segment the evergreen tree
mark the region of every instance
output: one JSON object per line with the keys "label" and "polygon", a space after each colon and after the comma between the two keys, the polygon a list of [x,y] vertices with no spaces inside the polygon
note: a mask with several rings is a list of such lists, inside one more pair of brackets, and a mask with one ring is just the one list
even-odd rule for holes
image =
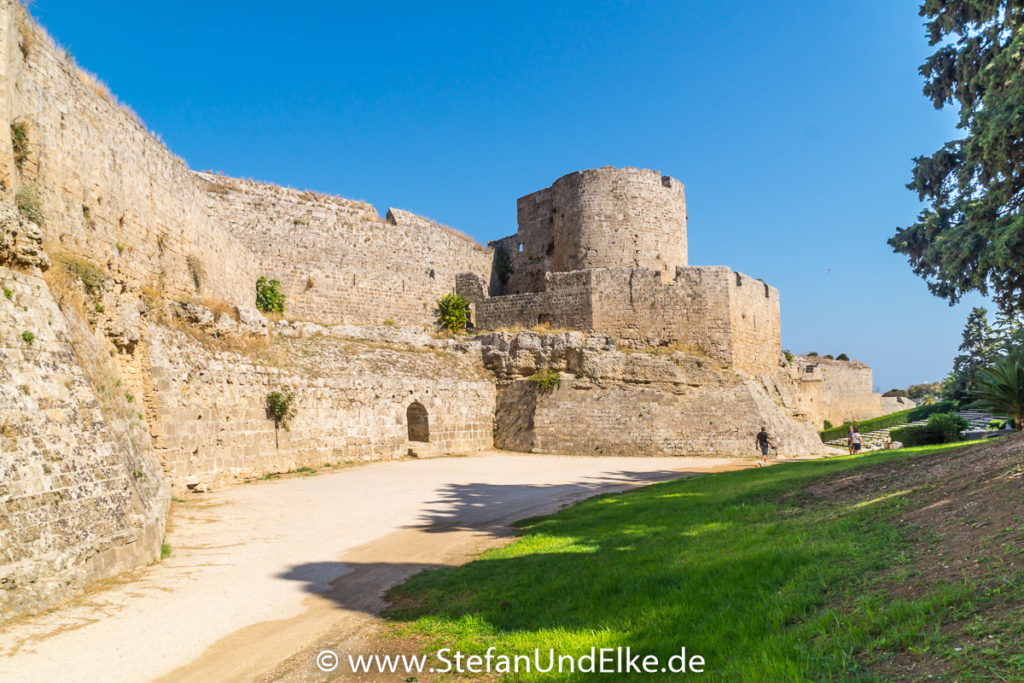
{"label": "evergreen tree", "polygon": [[1003,342],[1001,337],[987,322],[987,309],[980,307],[974,307],[969,315],[962,334],[962,342],[958,349],[961,353],[955,357],[949,384],[943,388],[947,397],[956,400],[964,399],[974,387],[977,375],[982,370],[989,367],[1000,358],[1003,350]]}
{"label": "evergreen tree", "polygon": [[914,272],[925,279],[931,292],[955,304],[969,290],[991,295],[1002,312],[1024,311],[1024,74],[1021,55],[1024,51],[1024,0],[925,0],[921,7],[930,44],[940,46],[919,69],[925,80],[924,92],[937,109],[951,104],[959,107],[959,124],[964,137],[948,142],[933,155],[914,159],[913,181],[907,186],[930,204],[913,225],[899,230],[888,242],[897,253],[906,254]]}

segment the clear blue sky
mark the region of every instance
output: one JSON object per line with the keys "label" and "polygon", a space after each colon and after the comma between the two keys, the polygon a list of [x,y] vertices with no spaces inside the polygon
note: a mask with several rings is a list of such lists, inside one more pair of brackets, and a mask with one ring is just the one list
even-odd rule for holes
{"label": "clear blue sky", "polygon": [[955,135],[953,111],[936,112],[922,95],[917,67],[929,52],[915,1],[777,2],[609,2],[419,3],[121,1],[36,0],[32,11],[84,67],[96,73],[192,166],[370,201],[382,212],[390,205],[426,215],[485,241],[515,232],[515,199],[573,170],[607,165],[648,167],[677,177],[687,186],[690,264],[732,266],[781,289],[783,346],[797,352],[846,353],[873,366],[881,390],[941,378],[948,372],[969,307],[983,303],[977,296],[954,308],[935,298],[885,242],[897,226],[912,223],[920,205],[906,186],[914,155],[930,153]]}

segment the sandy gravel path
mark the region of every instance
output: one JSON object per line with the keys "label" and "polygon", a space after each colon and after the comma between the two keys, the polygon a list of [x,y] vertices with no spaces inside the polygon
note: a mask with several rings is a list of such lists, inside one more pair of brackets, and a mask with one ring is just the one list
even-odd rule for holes
{"label": "sandy gravel path", "polygon": [[344,470],[221,489],[174,506],[168,538],[174,554],[162,563],[141,569],[58,610],[0,629],[0,681],[47,681],[250,680],[269,675],[283,662],[300,656],[328,633],[356,638],[370,627],[384,591],[425,567],[453,564],[509,535],[510,522],[554,510],[595,494],[691,474],[750,465],[751,461],[704,458],[594,458],[495,454],[468,457],[382,462]]}

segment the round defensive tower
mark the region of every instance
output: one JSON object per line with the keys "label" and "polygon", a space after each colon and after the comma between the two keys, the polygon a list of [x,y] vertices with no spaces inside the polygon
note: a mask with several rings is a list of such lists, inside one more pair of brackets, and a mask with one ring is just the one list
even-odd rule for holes
{"label": "round defensive tower", "polygon": [[684,187],[679,181],[655,171],[644,169],[604,167],[571,173],[556,180],[550,188],[553,236],[549,267],[554,272],[606,267],[639,267],[661,272],[665,279],[674,278],[676,266],[687,266],[686,215]]}

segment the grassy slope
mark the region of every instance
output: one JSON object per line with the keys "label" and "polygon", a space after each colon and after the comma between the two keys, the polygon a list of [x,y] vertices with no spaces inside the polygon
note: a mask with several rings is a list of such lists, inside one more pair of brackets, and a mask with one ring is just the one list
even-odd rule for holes
{"label": "grassy slope", "polygon": [[[554,647],[560,653],[583,653],[591,647],[623,647],[668,658],[682,647],[707,659],[706,679],[751,681],[887,679],[909,671],[912,677],[920,673],[913,661],[890,666],[896,653],[923,653],[949,665],[936,672],[977,671],[1024,679],[1024,658],[1019,657],[1022,627],[1009,624],[994,651],[967,659],[950,644],[958,640],[940,625],[970,616],[990,584],[966,576],[914,581],[916,549],[911,526],[895,522],[930,486],[890,487],[882,481],[860,487],[860,495],[831,491],[827,483],[855,478],[850,471],[896,460],[907,465],[938,452],[945,462],[959,454],[946,445],[703,476],[593,499],[550,517],[523,522],[524,537],[461,567],[422,573],[389,594],[394,606],[389,615],[404,631],[425,635],[432,645],[482,653],[491,644],[507,655]],[[999,574],[1007,601],[1024,600],[1019,564],[1017,573]],[[916,590],[890,591],[893,583]]]}

